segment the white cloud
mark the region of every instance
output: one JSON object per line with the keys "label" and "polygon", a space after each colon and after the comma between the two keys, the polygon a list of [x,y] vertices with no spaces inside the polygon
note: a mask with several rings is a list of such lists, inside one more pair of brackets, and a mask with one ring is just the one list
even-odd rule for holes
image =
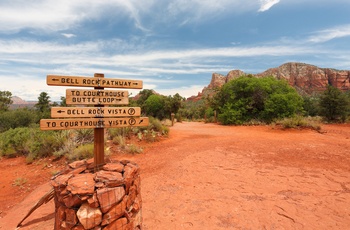
{"label": "white cloud", "polygon": [[45,30],[61,30],[69,28],[73,24],[82,19],[84,15],[80,13],[80,14],[74,11],[74,6],[73,1],[66,0],[58,1],[52,0],[36,1],[32,1],[19,0],[15,1],[11,1],[11,3],[7,3],[3,2],[0,6],[0,21],[2,22],[0,25],[0,31],[9,32],[16,32],[24,28],[35,28]]}
{"label": "white cloud", "polygon": [[350,24],[346,24],[348,25],[339,26],[323,30],[316,32],[314,36],[309,37],[308,41],[310,42],[317,43],[321,43],[329,41],[335,39],[350,36]]}
{"label": "white cloud", "polygon": [[112,17],[116,20],[128,17],[134,21],[136,27],[142,30],[146,30],[142,24],[140,14],[147,12],[154,3],[154,1],[143,1],[141,5],[138,0],[107,0],[103,1],[89,0],[62,0],[58,1],[54,0],[35,0],[31,1],[21,0],[14,0],[9,2],[7,1],[0,3],[0,31],[7,33],[14,33],[27,28],[36,29],[44,31],[62,31],[73,27],[85,20],[96,20],[107,15]]}
{"label": "white cloud", "polygon": [[131,75],[141,75],[146,73],[147,75],[164,74],[202,73],[216,69],[222,69],[223,66],[215,64],[215,60],[219,60],[223,58],[248,57],[265,56],[283,56],[312,53],[317,52],[312,48],[302,47],[272,45],[266,46],[238,47],[207,48],[203,49],[161,50],[150,51],[142,49],[133,51],[132,53],[128,52],[124,54],[105,54],[104,51],[108,45],[119,44],[123,46],[123,42],[118,42],[114,43],[101,41],[95,42],[87,42],[74,45],[65,45],[47,42],[21,41],[23,40],[4,41],[0,40],[0,59],[4,62],[14,62],[19,64],[44,65],[65,65],[70,69],[77,69],[81,70],[85,68],[93,69],[114,69],[119,66],[119,73]]}
{"label": "white cloud", "polygon": [[246,1],[236,0],[172,0],[170,1],[156,0],[141,1],[137,0],[106,0],[102,1],[90,0],[62,0],[58,1],[54,0],[34,0],[30,1],[22,0],[13,0],[0,3],[0,31],[4,33],[15,33],[24,29],[33,29],[47,32],[54,31],[62,31],[79,27],[80,24],[86,21],[98,21],[107,16],[112,21],[117,21],[129,19],[134,22],[135,27],[146,33],[150,33],[149,25],[144,22],[146,18],[151,19],[150,24],[157,23],[166,23],[169,21],[177,21],[182,25],[193,22],[200,23],[207,20],[229,14],[255,10],[258,5],[265,8],[271,4],[276,4],[279,0],[268,1],[260,4],[258,0],[250,0]]}
{"label": "white cloud", "polygon": [[254,10],[259,3],[257,2],[260,0],[248,0],[246,1],[236,0],[180,0],[173,0],[165,6],[166,9],[165,20],[170,20],[177,21],[180,26],[191,23],[202,23],[206,21],[225,16],[228,14],[236,14],[248,11]]}
{"label": "white cloud", "polygon": [[260,0],[260,4],[261,4],[259,9],[258,12],[263,12],[269,10],[271,7],[280,2],[280,0]]}
{"label": "white cloud", "polygon": [[67,38],[77,37],[76,36],[75,34],[65,33],[60,34]]}

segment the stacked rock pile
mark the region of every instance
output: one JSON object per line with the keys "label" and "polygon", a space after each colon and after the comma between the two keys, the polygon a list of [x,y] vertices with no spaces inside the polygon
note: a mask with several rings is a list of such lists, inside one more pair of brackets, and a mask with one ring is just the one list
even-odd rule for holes
{"label": "stacked rock pile", "polygon": [[93,165],[93,160],[88,161],[80,161],[72,163],[66,170],[53,178],[51,182],[54,189],[55,209],[55,230],[62,229],[82,230],[87,229],[92,229],[96,230],[101,229],[107,230],[112,229],[129,230],[138,230],[142,229],[142,212],[141,207],[142,203],[140,189],[140,181],[139,168],[135,163],[125,160],[105,164],[99,171],[94,172]]}

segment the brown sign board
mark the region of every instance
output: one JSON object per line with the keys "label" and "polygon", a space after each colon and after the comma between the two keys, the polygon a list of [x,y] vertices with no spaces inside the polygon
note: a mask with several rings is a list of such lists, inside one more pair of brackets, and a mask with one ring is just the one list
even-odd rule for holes
{"label": "brown sign board", "polygon": [[141,115],[141,111],[140,107],[52,107],[51,110],[51,117],[54,118],[58,118],[91,117],[89,118],[98,117],[126,117],[135,116],[137,117]]}
{"label": "brown sign board", "polygon": [[132,127],[149,126],[149,121],[148,117],[139,117],[135,118],[133,117],[131,118],[84,118],[78,119],[80,118],[74,119],[40,119],[40,126],[41,130],[61,130],[74,129],[97,128],[111,128]]}
{"label": "brown sign board", "polygon": [[143,83],[141,80],[137,80],[115,79],[106,78],[92,77],[87,77],[73,76],[51,75],[47,75],[47,85],[60,86],[70,86],[91,87],[114,88],[121,88],[138,89],[142,89],[143,87]]}
{"label": "brown sign board", "polygon": [[124,90],[85,90],[67,89],[66,92],[66,103],[69,105],[127,105],[129,102],[128,95],[128,91]]}

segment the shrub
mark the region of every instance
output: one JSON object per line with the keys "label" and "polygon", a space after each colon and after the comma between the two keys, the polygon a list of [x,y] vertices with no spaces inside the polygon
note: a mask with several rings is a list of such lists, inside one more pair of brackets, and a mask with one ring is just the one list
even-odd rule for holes
{"label": "shrub", "polygon": [[139,130],[135,127],[124,127],[120,128],[110,128],[107,130],[108,134],[110,140],[114,140],[112,139],[117,136],[121,136],[130,138],[133,133],[135,133],[135,129],[137,131]]}
{"label": "shrub", "polygon": [[321,129],[321,119],[318,117],[306,117],[298,116],[294,116],[290,118],[286,118],[276,121],[275,124],[277,125],[281,125],[283,129],[296,128],[309,128],[318,131],[322,130]]}
{"label": "shrub", "polygon": [[259,120],[269,123],[275,119],[279,119],[285,117],[289,117],[301,112],[303,101],[294,88],[293,88],[285,81],[278,80],[272,77],[257,78],[252,76],[243,76],[228,82],[223,86],[210,102],[212,108],[218,111],[218,120],[223,124],[241,124],[249,122],[251,120]]}
{"label": "shrub", "polygon": [[124,149],[126,145],[125,139],[122,135],[118,135],[113,138],[113,143],[118,145],[123,149]]}
{"label": "shrub", "polygon": [[94,157],[94,145],[92,144],[83,144],[85,145],[81,145],[74,149],[72,154],[70,154],[66,155],[67,159],[70,161],[80,160],[85,159],[89,159]]}
{"label": "shrub", "polygon": [[329,122],[334,122],[338,121],[345,122],[345,121],[347,117],[350,113],[349,109],[350,105],[350,103],[349,99],[346,94],[342,92],[338,89],[332,86],[328,86],[327,90],[322,93],[324,94],[321,94],[320,101],[320,114]]}
{"label": "shrub", "polygon": [[153,130],[144,130],[143,135],[144,139],[148,142],[155,142],[157,139],[157,133]]}
{"label": "shrub", "polygon": [[18,128],[14,129],[11,129],[1,134],[0,149],[0,155],[10,157],[18,156],[23,155],[27,157],[27,161],[30,162],[35,159],[43,157],[52,155],[55,151],[59,149],[62,143],[62,141],[57,138],[55,131],[51,131],[43,132],[38,129],[40,128]]}
{"label": "shrub", "polygon": [[32,110],[24,108],[25,109],[21,109],[11,110],[0,113],[0,132],[3,132],[9,130],[10,128],[14,129],[20,127],[28,127],[38,121],[38,117],[36,112]]}
{"label": "shrub", "polygon": [[157,132],[162,132],[163,128],[163,126],[160,120],[156,118],[152,117],[149,118],[149,123],[150,123],[148,127],[146,128],[149,129],[153,130]]}
{"label": "shrub", "polygon": [[1,134],[0,148],[1,154],[2,156],[13,157],[21,155],[26,155],[28,154],[30,149],[30,145],[29,140],[30,142],[31,134],[29,128],[18,128],[14,129],[11,129]]}
{"label": "shrub", "polygon": [[137,154],[142,153],[143,149],[142,151],[142,148],[133,144],[131,144],[127,146],[127,152],[134,154]]}
{"label": "shrub", "polygon": [[54,153],[53,151],[53,156],[57,157],[61,157],[67,154],[68,154],[72,153],[75,148],[76,148],[77,144],[74,140],[73,135],[74,137],[74,130],[63,130],[55,133],[55,137],[60,147]]}
{"label": "shrub", "polygon": [[90,143],[94,141],[94,130],[92,129],[76,129],[75,131],[74,129],[75,135],[75,141],[79,144],[83,144]]}

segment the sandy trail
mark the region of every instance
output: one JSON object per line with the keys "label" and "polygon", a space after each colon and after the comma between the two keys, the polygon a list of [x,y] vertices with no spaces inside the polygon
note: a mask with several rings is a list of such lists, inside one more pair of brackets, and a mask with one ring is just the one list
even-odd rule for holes
{"label": "sandy trail", "polygon": [[[141,168],[143,208],[143,226],[144,230],[163,229],[308,229],[349,229],[350,223],[350,125],[327,125],[323,127],[323,133],[307,130],[293,130],[285,131],[273,129],[267,126],[249,127],[238,126],[228,127],[211,124],[180,122],[171,128],[170,137],[147,148],[143,154],[131,156],[126,155],[113,157],[120,159],[130,159],[138,163]],[[12,229],[47,189],[48,185],[42,185],[21,202],[8,211],[6,216],[0,219],[0,229]],[[24,222],[22,229],[52,229],[54,204],[50,202],[38,210]]]}

